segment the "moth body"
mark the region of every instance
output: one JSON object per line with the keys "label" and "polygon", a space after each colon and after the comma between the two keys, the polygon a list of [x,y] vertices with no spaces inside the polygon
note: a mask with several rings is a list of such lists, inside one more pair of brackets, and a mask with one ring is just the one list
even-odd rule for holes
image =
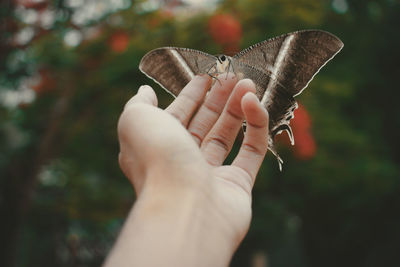
{"label": "moth body", "polygon": [[230,68],[230,63],[231,65],[232,58],[224,55],[219,55],[221,56],[217,56],[216,67],[216,72],[219,73],[228,73]]}

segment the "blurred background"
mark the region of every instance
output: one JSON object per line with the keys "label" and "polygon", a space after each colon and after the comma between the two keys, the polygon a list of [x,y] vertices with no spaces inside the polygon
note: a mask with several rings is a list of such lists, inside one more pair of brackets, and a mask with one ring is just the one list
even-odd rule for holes
{"label": "blurred background", "polygon": [[298,98],[300,105],[292,122],[297,145],[290,146],[286,137],[279,137],[279,149],[285,162],[283,171],[279,172],[275,158],[268,152],[254,188],[254,215],[249,233],[234,257],[231,266],[273,267],[278,266],[304,267],[331,266],[400,266],[400,142],[399,85],[400,63],[400,5],[398,0],[204,0],[151,0],[145,1],[111,0],[9,0],[0,3],[0,266],[99,266],[112,245],[135,198],[132,188],[119,169],[117,159],[119,150],[116,133],[117,120],[125,103],[143,83],[153,85],[158,95],[161,108],[167,106],[173,98],[138,70],[139,61],[146,52],[161,46],[176,46],[193,48],[213,54],[222,53],[233,54],[253,44],[278,35],[302,29],[322,29],[337,35],[345,44],[344,49],[326,65]]}

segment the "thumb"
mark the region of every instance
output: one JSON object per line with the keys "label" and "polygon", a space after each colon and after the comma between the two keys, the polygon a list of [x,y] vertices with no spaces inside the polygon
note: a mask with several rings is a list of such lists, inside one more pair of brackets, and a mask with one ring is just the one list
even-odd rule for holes
{"label": "thumb", "polygon": [[139,89],[136,95],[131,98],[126,104],[124,108],[125,110],[134,104],[141,103],[148,104],[153,106],[157,106],[158,102],[157,97],[154,91],[151,87],[147,85],[142,85]]}

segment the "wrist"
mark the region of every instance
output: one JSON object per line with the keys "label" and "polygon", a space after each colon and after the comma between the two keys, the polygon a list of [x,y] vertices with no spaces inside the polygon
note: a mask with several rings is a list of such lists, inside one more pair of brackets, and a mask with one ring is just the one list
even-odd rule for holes
{"label": "wrist", "polygon": [[[143,191],[136,203],[132,213],[140,229],[136,229],[139,235],[135,235],[142,242],[142,248],[144,252],[146,249],[143,245],[148,244],[150,248],[158,254],[164,255],[164,262],[171,262],[171,266],[227,266],[237,246],[234,236],[228,227],[224,226],[220,216],[216,207],[216,201],[213,197],[213,193],[212,182],[207,185],[196,186],[186,185],[180,186],[172,185],[166,190],[161,190],[156,186],[145,186]],[[155,236],[154,243],[143,241],[150,236]],[[202,177],[196,177],[198,180]],[[143,234],[143,238],[139,237]],[[163,240],[161,244],[159,240]]]}

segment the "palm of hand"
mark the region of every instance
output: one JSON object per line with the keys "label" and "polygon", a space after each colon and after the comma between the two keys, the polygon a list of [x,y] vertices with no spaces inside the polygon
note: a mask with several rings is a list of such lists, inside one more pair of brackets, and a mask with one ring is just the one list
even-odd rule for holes
{"label": "palm of hand", "polygon": [[[249,226],[251,215],[251,190],[257,173],[267,150],[268,115],[254,94],[247,94],[255,91],[254,84],[248,80],[243,80],[237,83],[235,78],[231,76],[220,78],[221,83],[215,83],[206,97],[206,93],[210,86],[210,77],[205,76],[194,78],[168,108],[164,111],[156,108],[157,102],[156,96],[150,87],[142,87],[138,94],[129,101],[120,119],[118,129],[121,144],[120,163],[121,167],[134,186],[139,197],[148,185],[154,185],[164,189],[173,183],[175,191],[181,186],[190,191],[199,193],[205,197],[204,206],[209,210],[214,223],[236,239],[237,243],[243,238]],[[248,126],[240,151],[231,165],[222,165],[230,150],[245,118]],[[166,177],[150,181],[149,174],[155,173]]]}

